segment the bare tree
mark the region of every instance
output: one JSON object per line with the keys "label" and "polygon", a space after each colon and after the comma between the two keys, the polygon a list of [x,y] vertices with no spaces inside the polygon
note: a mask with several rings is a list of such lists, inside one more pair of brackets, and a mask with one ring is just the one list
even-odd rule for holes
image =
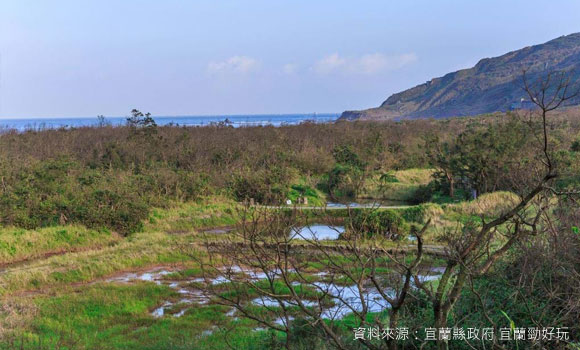
{"label": "bare tree", "polygon": [[[482,215],[482,225],[464,228],[461,232],[449,233],[447,240],[449,252],[446,268],[436,290],[419,282],[417,284],[431,299],[436,329],[447,328],[449,315],[468,281],[484,274],[512,247],[518,242],[538,232],[540,219],[550,206],[550,184],[558,175],[550,147],[548,113],[563,105],[567,101],[578,96],[578,89],[572,86],[568,73],[562,72],[558,73],[552,72],[531,83],[524,72],[524,88],[539,110],[540,121],[539,126],[542,137],[539,144],[541,157],[540,158],[539,177],[533,187],[520,195],[519,202],[494,219],[488,222]],[[448,349],[448,341],[439,339],[438,344],[439,349]],[[502,242],[499,246],[495,245],[498,241]],[[537,204],[530,208],[533,202]]]}
{"label": "bare tree", "polygon": [[[481,216],[481,222],[469,223],[444,233],[442,238],[446,245],[445,252],[429,250],[424,246],[422,236],[429,225],[428,221],[417,233],[417,245],[393,244],[391,240],[381,237],[377,231],[371,241],[368,234],[347,223],[346,231],[338,242],[326,242],[311,236],[297,240],[295,229],[297,222],[309,223],[317,218],[296,211],[277,211],[246,208],[240,228],[225,240],[207,240],[205,246],[207,256],[199,260],[207,274],[206,291],[221,303],[233,307],[240,314],[256,321],[266,327],[286,334],[283,346],[290,350],[293,340],[293,319],[300,317],[309,326],[320,330],[335,348],[342,349],[361,347],[372,349],[397,349],[399,339],[389,334],[398,325],[400,312],[406,303],[424,293],[432,309],[435,329],[446,329],[451,312],[466,288],[479,295],[473,286],[473,281],[488,272],[506,253],[520,242],[536,235],[544,229],[555,192],[550,185],[559,174],[553,157],[549,135],[548,114],[579,94],[564,73],[551,73],[531,84],[524,73],[525,89],[538,108],[539,123],[530,123],[533,132],[539,135],[538,163],[534,170],[537,176],[529,188],[524,188],[517,201],[495,217]],[[335,322],[347,313],[351,314],[359,327],[376,327],[381,334],[387,334],[382,340],[357,339],[345,338]],[[426,254],[435,254],[445,259],[445,266],[437,284],[426,283],[425,272],[422,262]],[[445,338],[438,338],[437,349],[449,349],[449,344]],[[495,340],[492,347],[502,349],[502,345]],[[353,214],[349,208],[347,218]],[[332,217],[326,212],[326,220]]]}
{"label": "bare tree", "polygon": [[[380,239],[378,233],[372,241],[367,240],[369,232],[361,232],[346,223],[348,234],[337,229],[336,235],[342,238],[336,242],[320,240],[315,233],[307,230],[297,231],[297,226],[322,221],[332,222],[337,220],[323,211],[314,218],[299,211],[285,212],[247,208],[242,215],[244,219],[237,231],[224,240],[207,239],[205,245],[208,255],[199,261],[206,275],[205,291],[220,303],[234,308],[238,313],[259,323],[268,328],[285,334],[284,346],[289,349],[294,339],[293,319],[300,318],[306,323],[302,326],[321,329],[323,334],[336,349],[351,349],[356,343],[368,349],[397,349],[397,339],[395,334],[389,334],[379,341],[346,339],[333,322],[341,319],[348,314],[352,315],[360,327],[374,328],[383,335],[397,328],[399,319],[398,315],[406,299],[416,290],[413,279],[421,281],[432,271],[421,265],[424,255],[422,235],[430,224],[426,224],[416,233],[416,247],[405,244],[393,245],[391,239]],[[216,279],[226,283],[215,283]]]}

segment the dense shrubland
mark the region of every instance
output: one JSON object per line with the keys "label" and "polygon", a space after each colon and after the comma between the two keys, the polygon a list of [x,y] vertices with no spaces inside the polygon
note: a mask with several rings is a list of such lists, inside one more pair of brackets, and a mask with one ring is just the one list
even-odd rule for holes
{"label": "dense shrubland", "polygon": [[[157,126],[152,117],[135,112],[126,127],[114,127],[103,124],[99,127],[50,130],[8,131],[0,135],[0,220],[5,225],[33,228],[68,223],[80,223],[93,228],[107,227],[124,234],[139,230],[150,209],[218,194],[240,201],[252,198],[258,203],[277,204],[288,198],[306,197],[318,204],[323,203],[325,195],[334,200],[355,197],[368,190],[373,178],[379,177],[377,188],[397,185],[389,173],[395,170],[414,168],[436,168],[432,183],[407,190],[406,199],[412,202],[438,201],[442,202],[470,198],[474,190],[478,194],[501,190],[520,192],[525,190],[527,182],[536,171],[532,144],[537,141],[525,122],[513,114],[446,120],[420,120],[384,123],[350,122],[331,124],[303,124],[298,126],[233,128],[223,125],[200,127]],[[580,119],[574,110],[551,121],[556,157],[562,174],[557,185],[564,188],[578,182],[579,154],[576,145],[580,131]]]}

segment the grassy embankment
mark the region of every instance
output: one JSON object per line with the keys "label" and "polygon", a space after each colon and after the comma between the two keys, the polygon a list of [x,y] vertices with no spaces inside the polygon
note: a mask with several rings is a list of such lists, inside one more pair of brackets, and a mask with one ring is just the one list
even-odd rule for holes
{"label": "grassy embankment", "polygon": [[96,249],[108,246],[114,245],[123,239],[115,233],[108,230],[93,230],[77,225],[71,226],[61,226],[29,230],[18,228],[8,227],[0,229],[0,266],[17,262],[22,262],[33,259],[70,252]]}
{"label": "grassy embankment", "polygon": [[[222,199],[209,199],[196,203],[183,204],[170,209],[157,209],[152,212],[144,230],[121,239],[116,235],[105,230],[101,231],[88,230],[78,226],[68,226],[34,230],[6,229],[1,231],[0,240],[5,247],[1,250],[0,255],[3,259],[4,269],[0,274],[1,295],[21,290],[38,290],[61,283],[84,283],[122,270],[133,269],[155,264],[172,263],[180,262],[185,258],[180,250],[175,248],[194,239],[196,231],[207,227],[231,225],[236,222],[236,203]],[[14,264],[25,259],[31,259],[25,264]],[[39,235],[44,233],[50,234],[49,239]],[[188,232],[193,234],[175,234]]]}

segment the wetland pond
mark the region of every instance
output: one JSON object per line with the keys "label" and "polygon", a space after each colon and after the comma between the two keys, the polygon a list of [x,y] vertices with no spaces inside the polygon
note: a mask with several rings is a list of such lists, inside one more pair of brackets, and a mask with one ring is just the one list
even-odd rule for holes
{"label": "wetland pond", "polygon": [[[245,279],[256,282],[270,278],[275,278],[280,275],[280,271],[271,271],[267,273],[237,266],[233,266],[223,270],[223,274],[211,278],[195,277],[183,279],[172,277],[179,275],[178,271],[173,272],[162,268],[158,268],[138,273],[131,272],[108,279],[104,282],[127,284],[131,283],[146,282],[167,286],[177,292],[180,297],[167,300],[150,312],[154,318],[170,317],[181,317],[193,306],[199,307],[211,303],[212,297],[199,288],[199,284],[216,285],[230,282],[234,280]],[[362,293],[369,312],[382,312],[391,306],[384,300],[383,294],[391,297],[395,294],[392,288],[386,287],[379,291],[373,286],[369,285],[360,290],[357,285],[347,285],[331,283],[324,279],[327,273],[321,272],[316,274],[322,280],[308,284],[308,286],[328,295],[332,295],[332,303],[322,305],[315,301],[306,299],[300,301],[304,306],[315,308],[321,307],[321,314],[323,318],[334,319],[340,319],[354,311],[361,311],[363,304],[360,297]],[[443,268],[435,267],[423,270],[418,277],[421,282],[433,281],[439,278],[443,272]],[[260,296],[249,300],[250,303],[267,308],[275,308],[281,306],[279,300],[264,296]],[[297,300],[282,300],[283,306],[298,306]],[[225,315],[235,317],[237,309],[233,308]],[[294,285],[300,285],[296,281]]]}
{"label": "wetland pond", "polygon": [[[265,271],[235,265],[217,269],[211,275],[202,277],[198,274],[189,275],[183,271],[156,268],[140,272],[130,272],[107,279],[105,282],[126,284],[146,282],[167,286],[177,292],[174,296],[164,301],[150,312],[152,317],[156,318],[171,317],[183,317],[192,307],[202,307],[215,301],[214,297],[208,294],[208,290],[212,288],[219,288],[221,284],[228,289],[227,283],[245,281],[253,283],[280,278],[281,274],[279,270]],[[389,286],[389,277],[385,276],[380,290],[369,283],[361,287],[347,282],[338,283],[325,271],[320,271],[312,276],[314,280],[304,284],[304,286],[331,298],[323,303],[311,299],[297,300],[282,300],[264,296],[254,296],[244,302],[272,310],[284,306],[298,306],[298,304],[319,310],[323,318],[332,319],[340,319],[353,312],[362,310],[364,303],[369,312],[382,312],[390,307],[384,296],[393,297],[395,290]],[[323,223],[312,223],[307,225],[296,226],[288,232],[290,239],[324,241],[337,240],[345,231],[345,227],[340,225]],[[418,278],[423,282],[439,279],[443,271],[439,268],[427,268],[420,271]],[[236,308],[231,308],[225,315],[237,319],[237,312]],[[369,204],[352,203],[348,206],[365,206]],[[285,319],[277,319],[276,323],[285,322]],[[292,282],[293,286],[299,286],[300,282]],[[222,233],[210,231],[209,233]],[[410,241],[415,237],[409,237]]]}

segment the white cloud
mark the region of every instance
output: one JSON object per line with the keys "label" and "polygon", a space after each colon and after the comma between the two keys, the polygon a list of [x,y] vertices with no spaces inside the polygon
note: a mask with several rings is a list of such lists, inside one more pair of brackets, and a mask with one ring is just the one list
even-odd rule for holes
{"label": "white cloud", "polygon": [[313,69],[320,74],[326,74],[337,71],[358,74],[373,74],[399,69],[406,65],[416,61],[417,57],[414,53],[410,53],[397,55],[387,55],[379,53],[370,54],[366,54],[359,57],[341,57],[337,53],[327,56],[316,62]]}
{"label": "white cloud", "polygon": [[248,73],[257,69],[260,63],[255,59],[247,56],[234,56],[224,61],[214,62],[210,62],[208,65],[208,72],[213,73],[213,74],[231,72],[244,74]]}
{"label": "white cloud", "polygon": [[378,53],[373,54],[369,54],[361,56],[357,63],[359,67],[357,67],[360,72],[367,74],[372,74],[388,70],[394,70],[399,69],[408,64],[414,62],[418,59],[415,54],[406,54],[390,56]]}
{"label": "white cloud", "polygon": [[294,63],[288,63],[283,66],[282,69],[285,74],[291,75],[296,73],[298,69],[298,65]]}
{"label": "white cloud", "polygon": [[323,58],[316,62],[314,69],[317,73],[326,74],[332,72],[346,65],[347,61],[345,58],[341,58],[336,52]]}

